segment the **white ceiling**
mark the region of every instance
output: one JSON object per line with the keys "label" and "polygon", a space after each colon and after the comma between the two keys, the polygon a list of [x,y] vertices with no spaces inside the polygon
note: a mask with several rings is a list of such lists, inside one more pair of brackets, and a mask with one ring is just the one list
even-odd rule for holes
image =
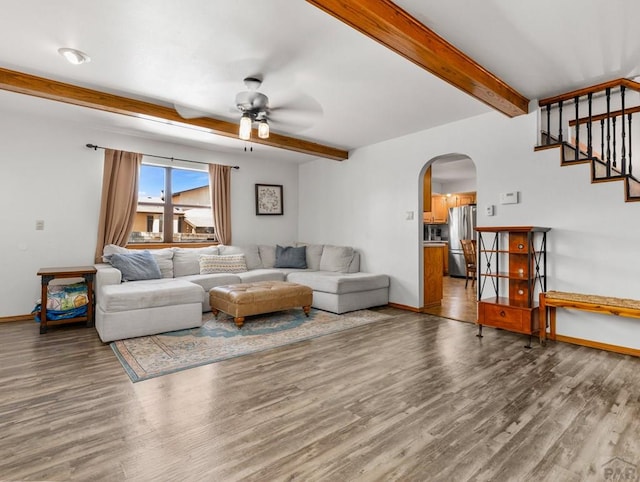
{"label": "white ceiling", "polygon": [[476,180],[476,170],[475,163],[469,157],[457,154],[451,154],[449,155],[440,156],[432,163],[432,182],[437,183],[448,183],[453,181],[472,180]]}
{"label": "white ceiling", "polygon": [[[106,2],[79,0],[3,0],[0,21],[0,67],[16,70],[169,106],[178,103],[234,122],[239,116],[232,112],[236,92],[244,90],[243,77],[259,73],[265,77],[261,90],[269,96],[272,107],[295,105],[306,108],[313,116],[289,115],[290,124],[272,125],[274,131],[348,150],[487,112],[491,109],[304,1],[282,0],[110,0]],[[633,31],[640,23],[640,3],[636,0],[541,0],[526,2],[507,0],[485,0],[477,3],[466,0],[396,0],[397,4],[531,100],[621,77],[640,75],[640,35]],[[121,116],[0,91],[0,112],[32,111],[44,116],[67,118],[100,128],[227,152],[241,152],[244,142],[184,128]],[[59,47],[73,47],[89,53],[92,62],[74,67],[56,53]],[[257,145],[264,157],[303,162],[312,157]]]}

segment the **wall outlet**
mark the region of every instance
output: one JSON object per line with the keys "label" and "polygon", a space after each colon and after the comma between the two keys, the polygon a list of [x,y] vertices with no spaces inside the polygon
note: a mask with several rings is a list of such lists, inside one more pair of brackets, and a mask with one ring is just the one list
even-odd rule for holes
{"label": "wall outlet", "polygon": [[493,216],[494,214],[494,205],[487,205],[485,208],[485,215],[488,216]]}
{"label": "wall outlet", "polygon": [[35,227],[36,230],[44,230],[44,220],[36,220]]}
{"label": "wall outlet", "polygon": [[406,214],[406,220],[413,220],[414,218],[414,212],[412,211],[407,211]]}

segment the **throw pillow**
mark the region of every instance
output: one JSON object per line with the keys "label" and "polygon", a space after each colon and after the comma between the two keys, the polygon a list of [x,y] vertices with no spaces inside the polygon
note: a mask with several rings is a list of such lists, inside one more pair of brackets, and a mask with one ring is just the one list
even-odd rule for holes
{"label": "throw pillow", "polygon": [[227,273],[239,273],[247,271],[245,257],[243,254],[235,255],[211,255],[201,254],[199,258],[200,274]]}
{"label": "throw pillow", "polygon": [[345,273],[349,271],[349,267],[355,255],[353,248],[344,246],[337,246],[325,245],[322,254],[320,262],[320,270],[324,271],[339,272]]}
{"label": "throw pillow", "polygon": [[[173,265],[174,248],[164,248],[162,249],[154,249],[149,251],[156,260],[160,269],[163,278],[174,278]],[[111,244],[104,246],[102,260],[107,263],[111,263],[111,257],[115,254],[126,254],[139,252],[139,250],[126,248]]]}
{"label": "throw pillow", "polygon": [[163,278],[157,262],[148,250],[143,251],[123,254],[112,254],[111,261],[112,266],[120,270],[124,281],[130,281],[156,279]]}
{"label": "throw pillow", "polygon": [[292,246],[284,247],[277,245],[276,250],[275,268],[290,268],[305,269],[307,268],[306,257],[306,246],[294,247]]}

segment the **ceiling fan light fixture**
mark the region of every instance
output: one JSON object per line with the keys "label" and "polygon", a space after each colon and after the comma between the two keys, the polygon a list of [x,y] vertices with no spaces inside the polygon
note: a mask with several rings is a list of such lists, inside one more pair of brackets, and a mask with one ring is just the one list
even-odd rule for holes
{"label": "ceiling fan light fixture", "polygon": [[264,139],[269,138],[270,130],[269,125],[266,119],[264,119],[258,123],[258,137],[262,139]]}
{"label": "ceiling fan light fixture", "polygon": [[69,48],[58,48],[58,53],[64,57],[68,62],[74,65],[81,65],[79,64],[90,62],[90,57],[85,53],[75,49]]}
{"label": "ceiling fan light fixture", "polygon": [[249,114],[246,113],[242,115],[240,121],[239,134],[239,138],[243,140],[249,140],[251,136],[252,124],[252,120]]}

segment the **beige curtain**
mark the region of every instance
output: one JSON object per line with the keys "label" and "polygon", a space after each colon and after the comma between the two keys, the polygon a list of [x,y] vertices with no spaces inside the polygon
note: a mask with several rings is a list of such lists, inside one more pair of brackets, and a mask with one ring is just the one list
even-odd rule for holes
{"label": "beige curtain", "polygon": [[102,262],[103,247],[110,244],[125,246],[132,229],[137,208],[139,170],[143,154],[105,149],[101,205],[98,232],[98,236],[95,257],[96,262]]}
{"label": "beige curtain", "polygon": [[211,195],[211,199],[216,236],[221,244],[231,245],[231,230],[230,179],[231,167],[217,164],[209,164],[209,180]]}

